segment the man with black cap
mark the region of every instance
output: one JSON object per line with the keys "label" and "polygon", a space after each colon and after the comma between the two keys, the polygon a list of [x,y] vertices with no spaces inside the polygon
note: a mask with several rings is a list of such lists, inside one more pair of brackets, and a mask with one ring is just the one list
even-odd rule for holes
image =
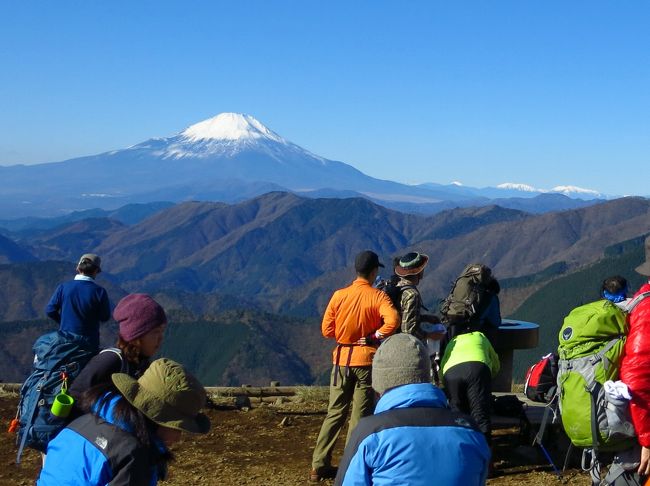
{"label": "man with black cap", "polygon": [[95,278],[101,271],[101,258],[95,254],[88,253],[81,256],[76,268],[77,274],[73,280],[59,285],[52,296],[45,309],[47,316],[60,324],[59,330],[87,337],[89,341],[98,351],[99,347],[99,323],[109,321],[111,313],[109,299],[106,290],[95,282]]}
{"label": "man with black cap", "polygon": [[[629,330],[626,342],[624,355],[620,370],[620,379],[628,386],[632,398],[630,402],[630,409],[632,421],[641,449],[640,464],[637,471],[641,476],[650,476],[650,299],[646,293],[650,293],[650,278],[632,298],[632,302],[639,299],[628,316]],[[646,277],[650,277],[650,236],[645,239],[645,262],[635,268],[636,272]]]}
{"label": "man with black cap", "polygon": [[372,286],[381,264],[376,253],[367,250],[358,254],[355,259],[355,268],[357,277],[350,286],[336,291],[333,295],[324,314],[321,328],[324,337],[335,339],[337,344],[333,352],[333,366],[330,379],[330,391],[328,411],[321,428],[313,454],[312,463],[309,479],[315,483],[324,478],[334,478],[337,469],[331,465],[331,458],[333,449],[351,406],[351,414],[348,430],[348,439],[360,418],[371,414],[374,406],[374,393],[371,386],[371,366],[374,354],[381,339],[393,333],[399,325],[399,316],[390,299],[386,293]]}
{"label": "man with black cap", "polygon": [[381,396],[373,416],[361,419],[346,447],[334,485],[356,485],[360,484],[426,486],[434,484],[449,486],[476,486],[485,484],[490,458],[490,450],[484,437],[468,416],[450,410],[443,392],[430,382],[431,363],[426,349],[420,340],[409,334],[403,333],[391,336],[384,341],[375,354],[372,371],[372,386]]}

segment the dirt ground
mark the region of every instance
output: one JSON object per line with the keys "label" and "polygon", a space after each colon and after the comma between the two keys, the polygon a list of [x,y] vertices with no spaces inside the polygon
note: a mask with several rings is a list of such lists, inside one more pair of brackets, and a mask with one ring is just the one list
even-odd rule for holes
{"label": "dirt ground", "polygon": [[[175,485],[256,485],[306,485],[312,451],[325,411],[325,404],[265,405],[245,411],[223,406],[206,410],[213,424],[212,432],[204,436],[185,435],[182,441],[173,448],[176,459],[170,466],[170,478],[160,484]],[[520,445],[515,430],[500,430],[495,433],[494,448],[496,467],[496,476],[488,481],[488,485],[513,485],[517,484],[548,486],[553,484],[590,485],[587,474],[575,470],[567,471],[561,480],[554,474],[552,468],[537,448]],[[37,477],[40,464],[40,454],[32,450],[25,450],[20,466],[15,464],[15,436],[5,432],[8,424],[15,414],[17,396],[0,396],[0,415],[4,436],[0,446],[0,486],[32,485]],[[340,441],[334,461],[341,455],[343,445]],[[333,481],[322,481],[323,486],[331,485]]]}

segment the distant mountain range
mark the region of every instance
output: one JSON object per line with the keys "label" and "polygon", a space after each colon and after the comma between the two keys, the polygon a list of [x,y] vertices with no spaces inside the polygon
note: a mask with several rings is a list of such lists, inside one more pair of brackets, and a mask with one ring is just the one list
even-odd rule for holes
{"label": "distant mountain range", "polygon": [[[302,198],[290,193],[270,193],[236,204],[188,202],[161,209],[136,224],[126,224],[108,217],[83,219],[49,229],[23,230],[0,238],[0,260],[9,263],[59,261],[73,262],[85,251],[93,250],[103,256],[106,276],[126,291],[164,292],[168,290],[197,294],[219,293],[238,296],[274,312],[316,316],[322,310],[332,288],[345,284],[353,275],[350,266],[355,253],[371,247],[387,260],[412,248],[430,254],[430,276],[422,282],[422,289],[433,298],[443,297],[454,277],[466,263],[481,261],[491,266],[499,278],[515,278],[537,273],[562,262],[563,273],[597,261],[606,246],[650,233],[650,201],[642,198],[623,198],[579,209],[537,215],[497,206],[455,209],[428,216],[396,212],[363,199]],[[32,313],[10,319],[36,317]]]}
{"label": "distant mountain range", "polygon": [[[34,228],[23,226],[0,237],[0,344],[0,363],[21,362],[21,374],[29,367],[29,347],[37,334],[54,325],[45,321],[43,307],[57,284],[72,277],[76,260],[81,253],[93,250],[103,256],[104,270],[98,281],[107,288],[113,303],[128,292],[149,292],[159,300],[172,317],[164,354],[188,363],[210,384],[266,383],[270,377],[288,383],[309,383],[321,381],[327,369],[329,347],[321,337],[318,320],[333,290],[349,283],[353,277],[352,259],[359,250],[372,247],[385,262],[412,249],[427,253],[431,260],[421,287],[425,304],[434,310],[465,263],[479,261],[490,265],[502,283],[501,299],[504,315],[515,313],[521,318],[534,319],[543,326],[557,326],[555,307],[563,311],[570,302],[580,303],[583,294],[595,296],[599,281],[613,272],[627,275],[643,258],[643,238],[650,233],[650,201],[642,198],[623,198],[573,210],[536,214],[494,206],[452,209],[429,216],[397,212],[363,199],[306,198],[278,191],[238,203],[188,202],[166,207],[130,207],[99,217],[63,222],[44,231],[44,220],[37,220]],[[549,298],[536,307],[531,304],[538,292],[551,290],[555,281],[562,282],[559,302]],[[626,255],[625,264],[616,265],[611,255]],[[267,363],[285,363],[270,368]]]}
{"label": "distant mountain range", "polygon": [[[431,183],[416,185],[407,185],[371,177],[345,163],[322,158],[286,140],[249,115],[223,113],[215,117],[198,123],[171,137],[151,139],[125,149],[53,163],[0,167],[0,219],[27,217],[63,216],[71,212],[97,208],[111,210],[130,204],[164,201],[177,202],[192,200],[237,202],[272,191],[288,191],[312,197],[363,197],[398,210],[429,214],[450,208],[486,205],[498,199],[500,205],[534,212],[581,207],[588,203],[583,200],[605,199],[605,195],[577,188],[559,187],[548,192],[521,185],[505,184],[495,188],[476,189],[455,184],[445,185]],[[509,204],[505,199],[514,197],[518,199]]]}
{"label": "distant mountain range", "polygon": [[[333,290],[353,280],[352,258],[362,249],[374,249],[389,268],[393,257],[415,249],[429,254],[430,263],[420,288],[426,304],[434,311],[459,271],[470,261],[490,265],[502,284],[501,302],[504,314],[533,319],[545,327],[544,339],[551,339],[560,314],[609,272],[630,273],[643,257],[643,238],[650,233],[650,201],[639,197],[612,199],[586,190],[558,187],[548,192],[517,184],[482,189],[431,183],[412,186],[372,178],[346,164],[321,158],[287,141],[248,115],[223,114],[192,126],[172,137],[152,139],[123,150],[54,163],[0,168],[0,366],[0,380],[18,380],[29,370],[33,338],[55,325],[45,319],[43,309],[56,285],[72,277],[78,256],[89,251],[101,254],[104,264],[98,282],[106,287],[114,304],[128,292],[150,292],[171,315],[163,353],[188,364],[207,384],[263,384],[278,377],[285,383],[312,383],[327,380],[329,347],[320,335],[319,318]],[[103,330],[104,344],[110,344],[115,336],[115,323]]]}

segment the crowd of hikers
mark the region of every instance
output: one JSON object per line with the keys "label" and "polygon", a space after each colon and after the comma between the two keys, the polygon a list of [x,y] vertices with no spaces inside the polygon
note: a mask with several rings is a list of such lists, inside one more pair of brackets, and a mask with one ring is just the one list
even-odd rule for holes
{"label": "crowd of hikers", "polygon": [[[492,381],[501,366],[494,348],[501,320],[498,282],[487,266],[477,263],[467,265],[436,313],[428,312],[418,288],[430,258],[421,252],[410,252],[392,261],[392,276],[385,280],[378,276],[383,265],[375,252],[366,249],[355,257],[356,279],[348,286],[334,292],[324,313],[321,328],[323,336],[334,340],[327,412],[314,447],[308,481],[335,480],[336,485],[483,485],[493,470],[491,443]],[[205,389],[182,364],[163,358],[153,360],[161,345],[168,319],[163,308],[147,294],[131,293],[119,301],[112,314],[119,326],[117,346],[99,350],[99,326],[112,316],[106,290],[94,281],[101,268],[101,258],[87,253],[78,260],[76,278],[59,286],[46,306],[46,314],[60,324],[58,330],[41,336],[35,343],[33,371],[22,386],[18,412],[10,428],[17,433],[18,463],[25,446],[41,451],[43,465],[37,485],[151,485],[166,477],[171,445],[179,440],[182,432],[207,433],[211,423],[201,411],[206,402]],[[630,299],[625,278],[617,276],[604,279],[599,301],[575,308],[566,318],[560,331],[558,352],[544,357],[544,370],[552,368],[550,391],[534,386],[530,371],[526,386],[538,400],[559,408],[564,428],[572,443],[588,452],[583,458],[583,467],[589,470],[594,484],[641,485],[650,474],[650,298],[650,280]],[[337,467],[333,464],[333,450],[349,415],[345,451]],[[646,260],[635,271],[650,278],[650,236],[645,240]]]}
{"label": "crowd of hikers", "polygon": [[[394,276],[388,281],[376,281],[382,265],[374,251],[364,251],[355,257],[356,278],[350,286],[337,290],[329,302],[322,321],[322,335],[337,342],[333,351],[328,410],[314,448],[309,480],[315,482],[334,477],[336,485],[429,484],[461,485],[484,484],[492,472],[491,438],[492,380],[501,366],[494,348],[501,323],[498,282],[483,264],[468,264],[440,308],[440,317],[425,312],[417,285],[423,277],[429,258],[415,251],[393,260]],[[552,392],[540,399],[559,409],[565,432],[573,445],[583,448],[582,468],[590,472],[593,485],[641,486],[650,475],[650,298],[650,280],[631,298],[627,298],[627,281],[621,276],[605,278],[598,301],[575,308],[565,319],[559,334],[558,355],[545,361],[555,363]],[[332,453],[349,411],[350,415],[345,451],[338,467],[332,465]],[[650,278],[650,236],[645,241],[646,261],[634,270]]]}
{"label": "crowd of hikers", "polygon": [[25,445],[42,453],[43,467],[36,482],[38,486],[80,485],[153,485],[167,476],[167,465],[172,457],[168,447],[179,440],[182,432],[206,434],[210,428],[209,418],[200,412],[206,402],[206,393],[199,381],[180,364],[165,358],[151,360],[160,347],[167,321],[164,309],[150,296],[139,293],[129,294],[118,302],[112,314],[119,326],[117,347],[99,350],[99,323],[111,318],[107,292],[93,280],[101,270],[101,259],[95,254],[84,254],[78,262],[76,279],[58,286],[46,309],[47,315],[59,323],[59,330],[41,336],[35,343],[33,371],[22,386],[18,414],[11,427],[18,433],[18,463]]}

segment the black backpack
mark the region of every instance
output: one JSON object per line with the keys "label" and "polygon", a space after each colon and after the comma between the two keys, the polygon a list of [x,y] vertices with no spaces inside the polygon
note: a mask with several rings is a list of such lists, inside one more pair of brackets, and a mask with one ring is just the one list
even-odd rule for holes
{"label": "black backpack", "polygon": [[17,417],[19,423],[17,441],[19,445],[16,462],[19,463],[24,447],[28,446],[42,452],[46,451],[48,442],[52,439],[67,425],[68,419],[54,416],[50,410],[55,396],[60,392],[65,380],[68,387],[81,370],[96,353],[96,348],[85,337],[61,331],[56,331],[41,336],[37,339],[32,348],[35,356],[32,372],[22,385],[20,392],[20,401],[18,406]]}
{"label": "black backpack", "polygon": [[[410,288],[417,288],[413,285],[408,285],[398,286],[399,276],[393,275],[389,280],[382,279],[376,284],[376,288],[386,293],[389,297],[393,305],[401,316],[401,301],[403,290]],[[401,332],[401,328],[399,326],[396,332]]]}
{"label": "black backpack", "polygon": [[467,266],[455,281],[448,295],[440,305],[440,315],[442,322],[450,326],[462,324],[474,329],[478,329],[481,315],[488,304],[490,297],[488,287],[495,280],[492,276],[491,269],[483,264],[475,263]]}

